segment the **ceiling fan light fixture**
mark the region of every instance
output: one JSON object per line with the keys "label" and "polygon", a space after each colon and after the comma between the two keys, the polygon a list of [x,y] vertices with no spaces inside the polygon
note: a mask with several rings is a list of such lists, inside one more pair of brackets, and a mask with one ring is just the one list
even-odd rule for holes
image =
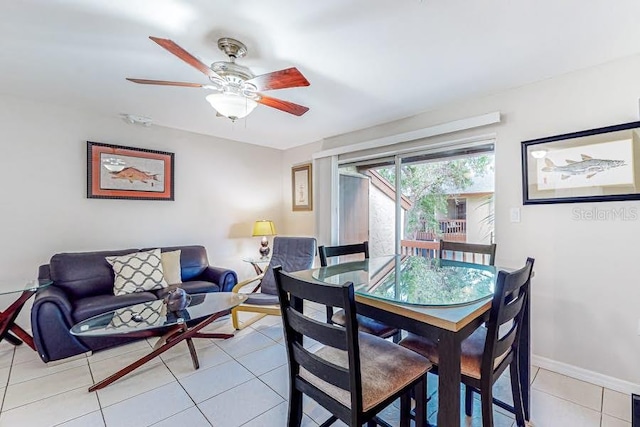
{"label": "ceiling fan light fixture", "polygon": [[250,114],[257,106],[258,104],[255,100],[241,96],[229,93],[215,93],[209,95],[205,98],[218,113],[232,120],[243,118]]}

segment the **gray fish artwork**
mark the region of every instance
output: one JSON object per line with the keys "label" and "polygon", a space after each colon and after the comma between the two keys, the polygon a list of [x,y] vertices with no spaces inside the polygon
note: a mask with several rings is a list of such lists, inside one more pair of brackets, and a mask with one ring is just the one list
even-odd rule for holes
{"label": "gray fish artwork", "polygon": [[595,159],[587,155],[581,154],[582,161],[565,160],[567,164],[562,166],[556,165],[553,161],[548,158],[545,158],[545,165],[542,169],[543,172],[554,172],[562,174],[561,179],[564,180],[576,175],[586,175],[586,178],[590,178],[599,173],[614,168],[624,166],[626,165],[624,160]]}

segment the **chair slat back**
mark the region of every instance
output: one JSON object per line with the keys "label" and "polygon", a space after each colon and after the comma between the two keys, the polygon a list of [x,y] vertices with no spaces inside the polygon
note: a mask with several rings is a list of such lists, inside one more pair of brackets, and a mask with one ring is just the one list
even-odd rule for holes
{"label": "chair slat back", "polygon": [[517,354],[519,339],[524,312],[529,294],[530,286],[530,280],[534,263],[534,258],[528,258],[525,266],[519,270],[510,273],[499,271],[489,319],[487,323],[487,336],[482,363],[482,375],[488,375],[503,366],[503,361],[508,362]]}
{"label": "chair slat back", "polygon": [[[325,268],[328,264],[328,258],[338,257],[342,256],[351,255],[363,254],[365,259],[369,259],[369,252],[368,241],[362,242],[364,243],[334,246],[319,246],[318,250],[320,259],[321,266]],[[333,306],[327,305],[326,309],[327,321],[330,323],[334,313]]]}
{"label": "chair slat back", "polygon": [[[324,395],[324,393],[300,376],[300,369],[303,368],[315,376],[333,385],[351,393],[351,410],[362,411],[362,392],[358,335],[353,284],[333,285],[304,280],[285,272],[278,266],[274,270],[285,332],[285,339],[289,361],[291,388],[303,381],[307,393],[311,390],[313,394]],[[346,322],[344,327],[318,321],[304,314],[304,301],[310,301],[322,305],[342,308],[345,313]],[[340,351],[345,351],[348,362],[348,368],[339,366],[314,354],[304,347],[303,340],[305,336]]]}
{"label": "chair slat back", "polygon": [[346,341],[346,332],[344,328],[317,321],[301,314],[290,307],[287,312],[290,327],[298,333],[326,345],[346,351],[347,350]]}
{"label": "chair slat back", "polygon": [[365,259],[369,259],[369,252],[368,241],[358,244],[354,244],[335,246],[320,246],[318,249],[320,258],[321,266],[324,267],[328,265],[328,258],[340,256],[359,254],[363,254]]}
{"label": "chair slat back", "polygon": [[350,377],[348,369],[338,366],[323,359],[310,352],[297,342],[293,346],[293,354],[295,362],[317,377],[325,381],[345,390],[349,390],[350,384]]}
{"label": "chair slat back", "polygon": [[449,259],[458,261],[489,265],[494,265],[495,261],[496,244],[477,244],[440,240],[439,259]]}

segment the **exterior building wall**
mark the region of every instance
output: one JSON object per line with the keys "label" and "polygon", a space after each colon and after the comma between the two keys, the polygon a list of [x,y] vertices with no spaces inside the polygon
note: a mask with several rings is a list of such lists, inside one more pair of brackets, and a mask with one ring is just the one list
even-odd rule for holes
{"label": "exterior building wall", "polygon": [[466,217],[467,237],[466,241],[469,243],[474,243],[489,244],[493,235],[493,221],[486,220],[493,211],[493,203],[491,198],[491,203],[487,203],[489,196],[485,195],[466,196],[467,206]]}
{"label": "exterior building wall", "polygon": [[394,254],[395,250],[394,235],[395,237],[395,227],[394,223],[395,213],[395,201],[391,199],[374,185],[370,185],[369,228],[369,239],[370,257],[385,255]]}

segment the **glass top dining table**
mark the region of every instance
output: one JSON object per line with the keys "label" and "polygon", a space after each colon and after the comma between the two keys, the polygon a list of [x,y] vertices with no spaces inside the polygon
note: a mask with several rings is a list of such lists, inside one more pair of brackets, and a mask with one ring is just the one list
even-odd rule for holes
{"label": "glass top dining table", "polygon": [[417,256],[396,255],[371,258],[367,260],[342,263],[317,269],[312,272],[312,278],[322,282],[332,284],[343,284],[347,282],[353,282],[356,294],[396,303],[432,307],[452,307],[466,305],[487,299],[493,295],[496,276],[496,267],[450,260],[433,259]]}
{"label": "glass top dining table", "polygon": [[[328,266],[292,273],[298,277],[338,285],[350,282],[354,284],[356,306],[358,313],[438,342],[439,352],[448,357],[440,357],[438,368],[438,427],[460,426],[461,342],[488,320],[498,273],[496,267],[450,260],[431,259],[417,256],[396,255],[371,258],[361,261],[343,262]],[[529,420],[530,394],[530,325],[528,300],[523,321],[523,332],[520,336],[519,373],[525,413],[525,418]]]}

